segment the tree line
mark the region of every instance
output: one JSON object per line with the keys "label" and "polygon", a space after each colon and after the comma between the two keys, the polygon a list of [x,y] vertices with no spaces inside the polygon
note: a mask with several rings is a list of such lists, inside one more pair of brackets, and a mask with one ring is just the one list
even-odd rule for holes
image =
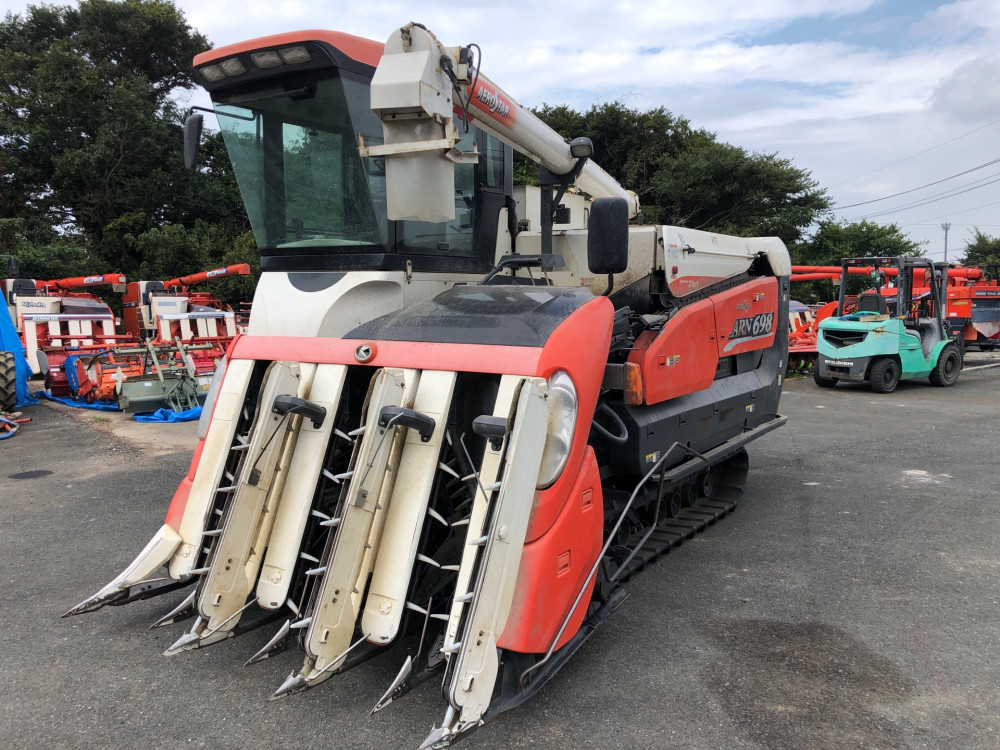
{"label": "tree line", "polygon": [[[220,134],[205,137],[198,171],[185,170],[182,155],[184,113],[177,99],[193,89],[191,59],[211,45],[169,0],[82,0],[78,6],[31,5],[21,14],[8,13],[0,24],[0,253],[19,257],[24,275],[40,279],[119,271],[130,278],[162,279],[245,261],[258,271],[258,254]],[[534,112],[561,134],[592,138],[595,162],[640,196],[644,222],[670,224],[742,236],[779,236],[789,247],[794,263],[834,264],[847,255],[920,255],[921,247],[893,224],[839,222],[832,219],[830,198],[809,172],[775,153],[749,153],[661,107],[638,112],[616,102],[596,105],[583,113],[564,106],[543,106]],[[1000,241],[976,230],[966,252],[969,263],[1000,263]],[[241,277],[223,280],[214,288],[229,301],[251,298],[254,279]],[[534,181],[534,166],[525,159],[516,162],[516,179]]]}

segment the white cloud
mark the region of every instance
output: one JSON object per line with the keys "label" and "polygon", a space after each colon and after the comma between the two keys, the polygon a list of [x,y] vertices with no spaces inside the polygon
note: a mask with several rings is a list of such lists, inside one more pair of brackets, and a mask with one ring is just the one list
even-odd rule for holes
{"label": "white cloud", "polygon": [[[754,150],[776,152],[813,172],[841,204],[853,203],[923,184],[993,157],[999,125],[966,138],[955,138],[1000,115],[1000,2],[989,0],[942,2],[922,17],[902,5],[887,19],[883,0],[644,0],[548,0],[516,0],[488,7],[451,0],[307,3],[303,0],[176,0],[191,24],[217,45],[300,28],[328,28],[381,40],[407,21],[424,22],[446,45],[477,43],[482,47],[484,72],[526,106],[565,103],[582,110],[597,102],[619,101],[636,108],[663,106],[733,143]],[[989,202],[988,188],[966,200],[899,214],[903,224]],[[1000,224],[1000,215],[988,211],[956,215],[956,223]],[[910,230],[940,245],[940,233],[935,219]],[[0,0],[0,10],[22,12],[26,1]],[[902,159],[900,164],[865,177],[859,176]],[[929,148],[920,158],[904,159]]]}

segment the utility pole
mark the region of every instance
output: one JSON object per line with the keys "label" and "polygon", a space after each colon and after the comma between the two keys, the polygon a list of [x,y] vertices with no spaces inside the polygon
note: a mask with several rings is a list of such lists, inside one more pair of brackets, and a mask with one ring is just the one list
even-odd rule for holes
{"label": "utility pole", "polygon": [[944,261],[947,262],[948,258],[948,233],[950,229],[951,223],[949,222],[945,222],[940,225],[944,233]]}

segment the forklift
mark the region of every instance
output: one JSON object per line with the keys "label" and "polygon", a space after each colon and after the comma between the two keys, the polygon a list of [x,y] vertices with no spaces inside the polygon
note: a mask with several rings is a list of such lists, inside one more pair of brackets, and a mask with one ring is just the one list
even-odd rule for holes
{"label": "forklift", "polygon": [[[819,387],[833,387],[839,382],[868,382],[872,391],[879,393],[893,393],[901,379],[927,377],[934,386],[952,386],[957,382],[962,368],[962,351],[958,341],[950,335],[948,322],[945,316],[945,292],[948,264],[923,258],[901,257],[879,257],[875,258],[846,258],[842,260],[837,313],[820,323],[817,344],[817,363],[814,369],[814,380]],[[876,287],[855,297],[847,295],[847,280],[851,268],[864,268],[871,276]]]}

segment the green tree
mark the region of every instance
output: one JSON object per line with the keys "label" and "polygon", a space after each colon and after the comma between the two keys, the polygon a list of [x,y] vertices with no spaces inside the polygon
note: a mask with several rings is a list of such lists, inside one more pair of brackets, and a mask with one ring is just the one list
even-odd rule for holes
{"label": "green tree", "polygon": [[192,86],[191,58],[209,46],[205,37],[191,29],[181,12],[168,0],[83,0],[79,6],[29,6],[23,15],[6,14],[0,28],[0,216],[22,219],[24,235],[36,244],[49,244],[56,238],[78,238],[90,253],[90,272],[117,271],[134,276],[143,260],[139,245],[126,240],[174,223],[190,230],[201,220],[217,225],[234,237],[246,230],[246,219],[218,136],[204,148],[204,167],[196,173],[183,169],[181,114],[173,97]]}
{"label": "green tree", "polygon": [[819,222],[816,230],[808,240],[798,243],[790,249],[794,264],[839,265],[842,258],[847,257],[907,256],[917,257],[921,255],[922,243],[911,240],[896,223],[884,225],[866,220],[850,223],[841,221],[826,220]]}
{"label": "green tree", "polygon": [[[810,238],[789,246],[793,264],[823,266],[839,266],[844,257],[920,256],[922,252],[922,243],[911,240],[896,224],[883,225],[865,220],[851,223],[826,220],[820,222]],[[836,297],[834,285],[828,281],[797,283],[792,290],[797,299],[810,302],[828,301]],[[865,282],[861,276],[851,280],[851,294],[860,291]]]}
{"label": "green tree", "polygon": [[983,267],[1000,265],[1000,238],[990,236],[980,231],[978,227],[973,229],[970,239],[966,242],[965,253],[962,263],[967,266],[976,266]]}
{"label": "green tree", "polygon": [[829,209],[830,201],[809,172],[795,167],[790,160],[771,154],[751,153],[742,148],[717,141],[713,135],[702,132],[690,138],[687,149],[675,157],[667,155],[660,158],[657,171],[652,180],[655,201],[659,209],[658,222],[742,236],[778,236],[787,244],[800,240],[807,228]]}
{"label": "green tree", "polygon": [[[692,128],[689,121],[661,107],[644,112],[634,111],[616,102],[593,107],[585,113],[562,106],[544,106],[534,113],[551,127],[568,138],[587,136],[594,142],[594,161],[639,196],[645,222],[677,225],[738,235],[775,235],[789,243],[800,239],[804,231],[831,206],[829,199],[808,172],[773,154],[758,154],[718,141],[714,133]],[[536,182],[537,168],[525,158],[516,161],[515,181]]]}

